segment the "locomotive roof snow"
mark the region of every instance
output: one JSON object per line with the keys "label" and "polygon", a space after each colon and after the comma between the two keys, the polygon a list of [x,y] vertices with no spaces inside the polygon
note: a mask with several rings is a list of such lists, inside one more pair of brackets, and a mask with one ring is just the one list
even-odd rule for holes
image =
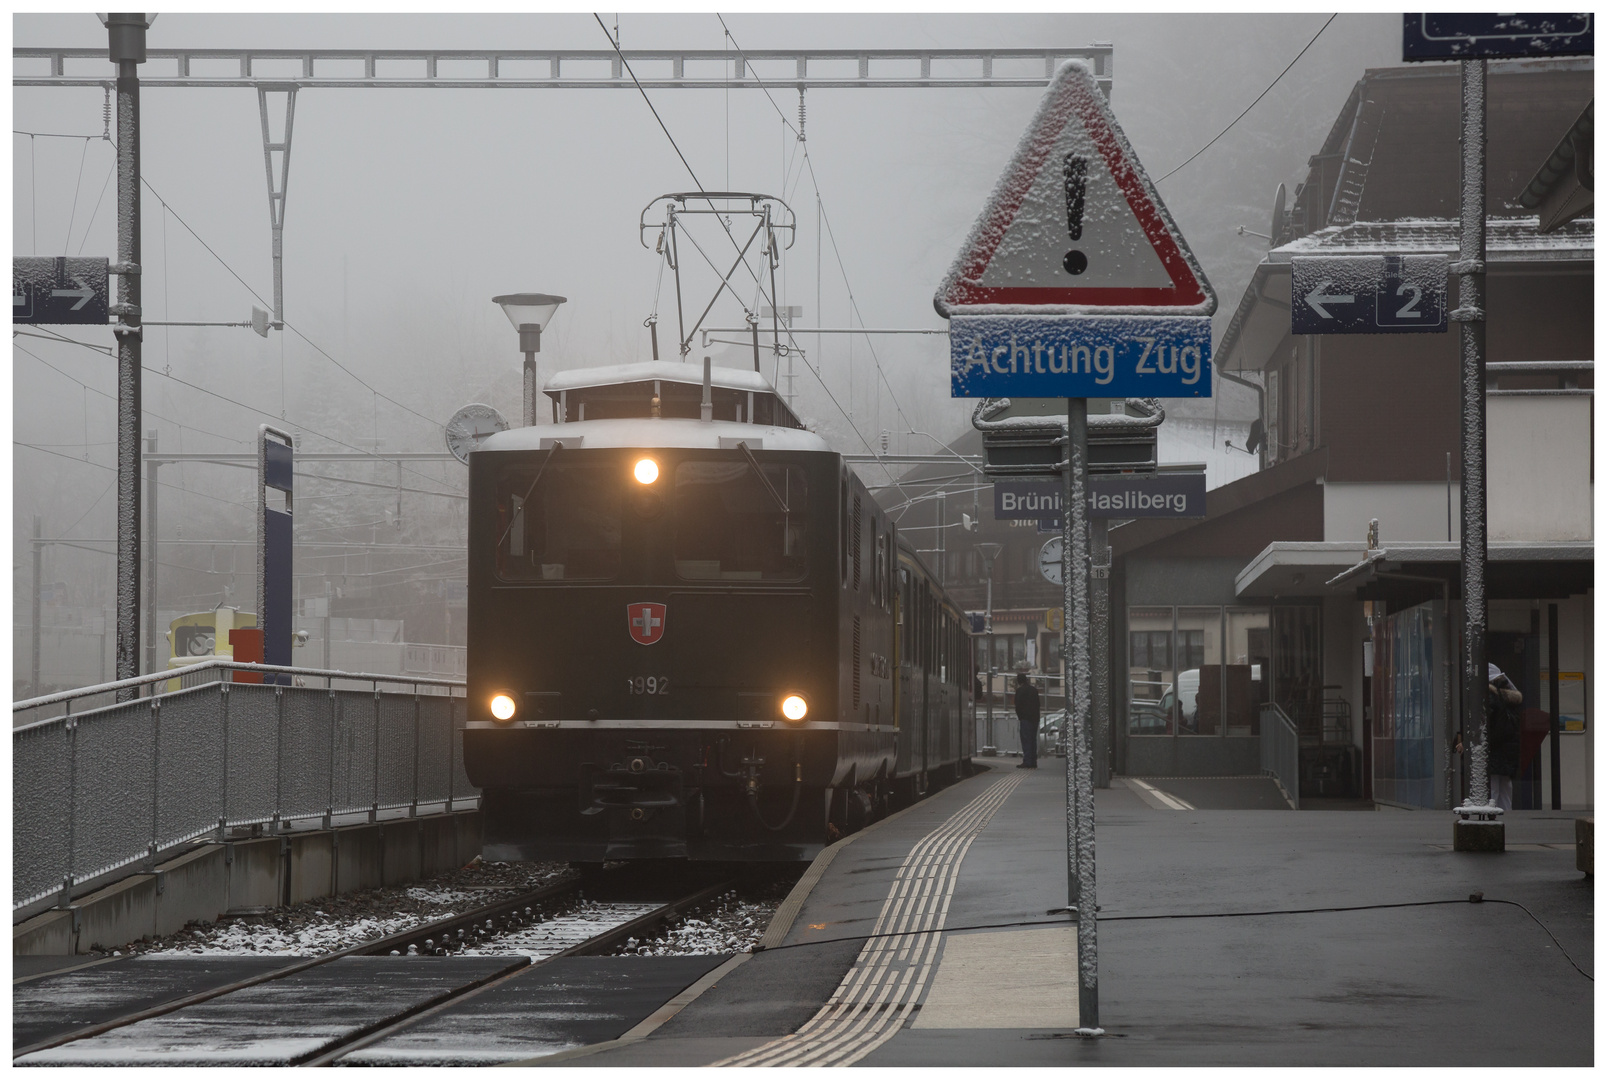
{"label": "locomotive roof snow", "polygon": [[[475,451],[509,451],[536,450],[549,447],[553,441],[563,441],[568,448],[587,449],[625,447],[699,449],[733,449],[737,441],[746,440],[753,450],[773,450],[830,452],[830,446],[816,433],[800,429],[723,421],[705,421],[681,418],[619,418],[568,422],[563,424],[513,428],[487,437]],[[630,367],[679,366],[643,364]]]}
{"label": "locomotive roof snow", "polygon": [[[698,386],[702,385],[702,364],[689,362],[650,361],[637,363],[572,369],[554,374],[543,391],[555,399],[560,392],[618,384],[640,383],[653,380]],[[720,388],[774,394],[774,388],[760,373],[741,369],[714,366],[711,372],[711,385]]]}

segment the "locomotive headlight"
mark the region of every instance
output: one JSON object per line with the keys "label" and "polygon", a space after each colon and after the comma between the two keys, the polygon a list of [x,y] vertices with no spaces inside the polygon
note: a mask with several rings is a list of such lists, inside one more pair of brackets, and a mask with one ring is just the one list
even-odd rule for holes
{"label": "locomotive headlight", "polygon": [[788,720],[795,722],[803,720],[807,714],[808,710],[807,702],[801,695],[793,694],[783,699],[781,706],[782,715]]}
{"label": "locomotive headlight", "polygon": [[635,463],[633,473],[636,480],[643,485],[651,485],[659,478],[659,467],[657,462],[648,456],[640,459]]}
{"label": "locomotive headlight", "polygon": [[514,717],[516,710],[516,703],[513,697],[506,693],[498,693],[491,700],[490,707],[493,717],[500,721],[508,721]]}

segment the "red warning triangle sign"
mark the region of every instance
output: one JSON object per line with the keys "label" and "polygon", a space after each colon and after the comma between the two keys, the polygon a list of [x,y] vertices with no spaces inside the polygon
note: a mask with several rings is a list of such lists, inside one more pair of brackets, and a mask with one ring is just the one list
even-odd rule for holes
{"label": "red warning triangle sign", "polygon": [[1210,315],[1216,310],[1216,296],[1085,66],[1073,60],[1061,66],[1011,160],[934,299],[945,318],[953,308],[979,314],[1139,314]]}

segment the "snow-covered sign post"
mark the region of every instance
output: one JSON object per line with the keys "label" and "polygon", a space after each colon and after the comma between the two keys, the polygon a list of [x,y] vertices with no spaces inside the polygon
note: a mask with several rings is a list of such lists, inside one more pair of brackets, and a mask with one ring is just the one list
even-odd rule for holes
{"label": "snow-covered sign post", "polygon": [[[1471,744],[1471,773],[1464,803],[1454,809],[1453,846],[1458,851],[1505,850],[1501,810],[1489,803],[1485,705],[1489,675],[1486,656],[1487,608],[1485,573],[1488,555],[1485,394],[1486,390],[1486,82],[1488,58],[1531,58],[1594,54],[1592,14],[1467,14],[1403,14],[1403,61],[1461,61],[1461,151],[1460,234],[1457,260],[1448,269],[1458,276],[1458,306],[1448,317],[1461,324],[1461,579],[1463,618],[1461,641],[1462,734]],[[1558,736],[1552,735],[1553,754],[1557,753]]]}
{"label": "snow-covered sign post", "polygon": [[1088,68],[1070,61],[1061,67],[935,298],[936,310],[950,322],[951,396],[966,398],[1066,398],[1065,457],[1057,468],[1063,482],[1064,618],[1062,651],[1071,734],[1067,786],[1068,882],[1078,926],[1079,1035],[1099,1035],[1092,760],[1090,751],[1091,637],[1090,596],[1091,540],[1087,496],[1088,397],[1210,397],[1211,321],[1217,298],[1128,143]]}

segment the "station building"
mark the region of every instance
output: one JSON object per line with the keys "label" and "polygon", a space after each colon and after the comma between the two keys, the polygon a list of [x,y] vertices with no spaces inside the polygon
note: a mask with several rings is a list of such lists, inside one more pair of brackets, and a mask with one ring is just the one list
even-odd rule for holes
{"label": "station building", "polygon": [[[1112,528],[1113,765],[1116,773],[1143,776],[1255,775],[1268,725],[1284,721],[1298,733],[1302,797],[1361,797],[1403,807],[1446,808],[1461,802],[1467,781],[1465,759],[1449,749],[1459,713],[1460,331],[1454,322],[1445,334],[1292,336],[1290,259],[1294,256],[1458,252],[1460,71],[1454,63],[1368,71],[1357,84],[1286,209],[1280,192],[1271,242],[1215,350],[1219,378],[1253,387],[1259,398],[1258,472],[1209,491],[1203,521],[1131,521]],[[1523,763],[1514,805],[1550,807],[1549,686],[1553,654],[1559,673],[1561,803],[1569,809],[1593,804],[1593,362],[1592,64],[1586,61],[1491,63],[1488,81],[1487,435],[1489,655],[1524,693]]]}

